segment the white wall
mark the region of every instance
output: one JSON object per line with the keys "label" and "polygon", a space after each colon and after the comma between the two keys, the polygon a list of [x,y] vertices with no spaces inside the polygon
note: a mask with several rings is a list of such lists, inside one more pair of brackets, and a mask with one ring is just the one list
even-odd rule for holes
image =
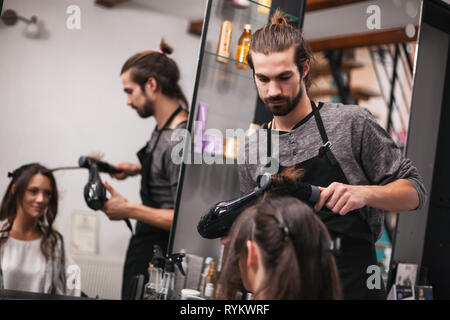
{"label": "white wall", "polygon": [[[142,49],[158,49],[161,36],[174,46],[173,58],[177,61],[182,75],[181,84],[190,102],[192,93],[200,38],[187,34],[188,20],[154,12],[133,2],[123,4],[111,9],[95,5],[93,0],[4,0],[3,10],[14,9],[20,15],[28,18],[35,14],[44,26],[43,36],[39,39],[31,39],[24,36],[25,23],[21,22],[14,26],[6,26],[0,23],[0,193],[4,192],[9,181],[6,174],[24,163],[39,162],[49,167],[76,165],[79,156],[95,152],[103,153],[105,161],[137,161],[136,152],[148,139],[154,126],[154,119],[142,120],[131,108],[127,107],[119,76],[121,66],[129,56]],[[82,193],[87,179],[87,170],[55,172],[60,194],[59,214],[55,226],[69,239],[71,213],[78,210],[92,212],[85,204]],[[123,222],[110,222],[100,210],[96,213],[100,218],[100,255],[123,258],[131,234]],[[108,181],[121,193],[130,200],[139,201],[139,177],[123,181],[111,181],[108,175],[102,177]],[[74,4],[81,8],[81,30],[70,30],[66,28],[67,7]]]}

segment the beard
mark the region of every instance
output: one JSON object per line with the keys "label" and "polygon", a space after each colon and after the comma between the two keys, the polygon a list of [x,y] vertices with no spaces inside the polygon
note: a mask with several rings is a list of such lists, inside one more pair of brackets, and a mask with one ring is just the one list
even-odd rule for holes
{"label": "beard", "polygon": [[[285,116],[295,108],[301,99],[303,95],[303,90],[302,86],[300,86],[298,94],[292,99],[289,98],[291,97],[283,96],[277,96],[263,99],[263,101],[267,109],[275,116]],[[285,101],[285,104],[275,105],[270,105],[270,102],[277,102],[280,101]]]}
{"label": "beard", "polygon": [[146,96],[146,99],[144,103],[141,108],[137,107],[134,105],[132,105],[132,109],[133,108],[137,111],[138,115],[142,118],[146,118],[151,117],[154,113],[154,105],[152,101]]}

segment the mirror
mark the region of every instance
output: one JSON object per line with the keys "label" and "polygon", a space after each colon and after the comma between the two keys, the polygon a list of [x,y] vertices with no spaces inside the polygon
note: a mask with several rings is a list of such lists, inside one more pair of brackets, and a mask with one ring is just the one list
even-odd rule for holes
{"label": "mirror", "polygon": [[[313,83],[308,96],[314,101],[328,101],[359,105],[368,109],[378,122],[404,151],[408,134],[413,86],[415,57],[419,29],[422,1],[384,0],[380,1],[352,1],[348,4],[320,10],[306,11],[304,26],[304,35],[313,51],[316,62],[313,66]],[[397,213],[385,213],[384,231],[376,243],[377,259],[382,272],[383,281],[387,282],[388,278]]]}
{"label": "mirror", "polygon": [[[120,3],[111,7],[100,6],[95,0],[51,1],[4,0],[3,13],[10,8],[26,20],[35,15],[38,26],[30,31],[28,22],[20,19],[12,26],[0,21],[0,69],[0,82],[2,87],[0,119],[2,156],[0,160],[0,189],[3,194],[9,182],[7,173],[26,163],[38,162],[50,168],[62,166],[76,166],[81,155],[101,153],[104,161],[111,163],[122,161],[137,162],[136,152],[148,141],[155,124],[153,118],[143,121],[127,104],[120,77],[120,70],[125,60],[135,53],[147,49],[158,49],[162,35],[175,48],[172,57],[177,63],[181,74],[180,84],[189,102],[192,95],[198,51],[199,39],[187,32],[189,21],[203,17],[204,1],[191,0],[182,11],[178,1],[108,1]],[[83,197],[83,189],[88,179],[88,170],[55,171],[59,195],[59,205],[55,228],[63,234],[66,246],[81,269],[82,291],[91,298],[120,299],[123,263],[131,233],[123,222],[111,222],[101,210],[95,212],[87,207]],[[129,201],[141,202],[139,194],[140,178],[135,177],[122,181],[114,180],[106,174],[101,174],[102,180],[108,182]]]}

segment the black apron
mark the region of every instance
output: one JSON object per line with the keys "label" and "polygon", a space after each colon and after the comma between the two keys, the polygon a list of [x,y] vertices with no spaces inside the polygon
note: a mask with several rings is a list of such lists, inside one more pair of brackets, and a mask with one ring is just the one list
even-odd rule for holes
{"label": "black apron", "polygon": [[[161,249],[164,255],[166,254],[170,232],[142,222],[137,221],[134,235],[131,237],[126,256],[123,274],[122,293],[122,299],[128,300],[135,299],[136,292],[133,292],[135,279],[137,275],[144,275],[144,284],[148,283],[148,268],[153,256],[153,246],[158,245]],[[149,150],[150,141],[141,149],[138,151],[137,155],[141,164],[141,188],[140,193],[143,205],[150,207],[158,208],[158,204],[152,200],[149,185],[153,157],[153,153],[157,146],[162,133],[171,123],[177,114],[183,110],[180,105],[177,110],[171,115],[159,132],[153,147]]]}
{"label": "black apron", "polygon": [[[333,212],[324,206],[317,214],[326,226],[332,238],[341,237],[341,252],[335,256],[336,262],[338,267],[344,299],[385,299],[384,285],[381,280],[382,288],[378,290],[377,289],[369,290],[367,286],[367,280],[372,274],[366,274],[369,265],[378,265],[377,261],[373,235],[367,222],[362,218],[360,210],[355,210],[350,212],[343,216]],[[323,187],[327,187],[333,182],[337,182],[345,184],[349,184],[339,164],[330,149],[331,143],[328,139],[319,111],[323,103],[319,103],[319,108],[311,101],[314,117],[320,133],[323,144],[318,151],[318,155],[312,158],[294,165],[296,168],[305,168],[305,174],[301,182]],[[270,158],[271,156],[271,142],[268,138],[268,152]],[[268,136],[271,137],[271,127],[268,126]],[[280,165],[279,173],[284,168]]]}

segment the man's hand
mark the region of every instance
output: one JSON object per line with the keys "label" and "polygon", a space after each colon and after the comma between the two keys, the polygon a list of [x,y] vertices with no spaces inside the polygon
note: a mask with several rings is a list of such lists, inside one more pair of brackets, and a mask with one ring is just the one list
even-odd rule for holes
{"label": "man's hand", "polygon": [[115,164],[114,163],[114,168],[119,169],[117,170],[122,170],[122,172],[114,174],[111,174],[112,177],[118,179],[118,180],[122,180],[130,176],[134,176],[140,173],[141,169],[141,165],[140,164],[125,162],[119,162]]}
{"label": "man's hand", "polygon": [[230,240],[230,235],[226,235],[220,238],[220,240],[222,245],[225,245],[229,243],[231,239]]}
{"label": "man's hand", "polygon": [[342,184],[342,183],[333,182],[326,188],[320,187],[320,196],[318,201],[314,208],[317,211],[321,210],[324,205],[334,213],[339,213],[340,215],[344,215],[351,211],[359,209],[367,205],[367,195],[368,189],[364,186],[359,186]]}
{"label": "man's hand", "polygon": [[107,215],[110,220],[120,220],[130,218],[127,210],[127,206],[128,200],[121,195],[117,192],[106,182],[103,183],[105,187],[111,194],[111,198],[105,202],[104,206],[101,210]]}

